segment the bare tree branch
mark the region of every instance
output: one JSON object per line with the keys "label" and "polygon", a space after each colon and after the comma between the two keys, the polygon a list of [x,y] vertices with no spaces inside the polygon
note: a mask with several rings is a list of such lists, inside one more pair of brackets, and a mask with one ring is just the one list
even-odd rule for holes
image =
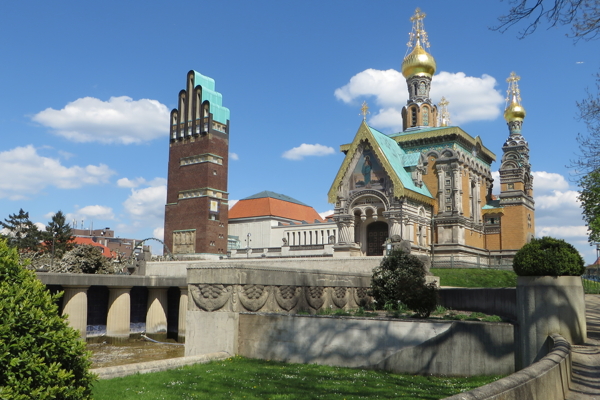
{"label": "bare tree branch", "polygon": [[524,20],[532,19],[528,26],[519,32],[518,37],[521,39],[535,32],[539,25],[547,22],[550,28],[559,25],[571,25],[571,37],[576,41],[581,39],[590,40],[597,38],[600,33],[600,0],[509,0],[510,8],[508,14],[498,18],[500,25],[490,28],[504,33],[513,26]]}

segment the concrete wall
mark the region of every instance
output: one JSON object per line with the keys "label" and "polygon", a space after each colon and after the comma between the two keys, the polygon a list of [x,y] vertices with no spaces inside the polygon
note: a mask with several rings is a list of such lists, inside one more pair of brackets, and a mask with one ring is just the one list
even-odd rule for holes
{"label": "concrete wall", "polygon": [[[302,316],[240,313],[239,320],[238,347],[236,353],[246,357],[298,363],[312,363],[336,366],[382,369],[399,373],[449,375],[467,376],[472,375],[508,374],[514,372],[513,326],[505,323],[488,323],[445,321],[414,321],[350,317]],[[219,347],[211,351],[225,351],[232,350]]]}
{"label": "concrete wall", "polygon": [[568,393],[571,382],[572,371],[571,348],[569,343],[558,334],[554,334],[547,338],[547,344],[550,353],[539,361],[520,371],[497,381],[468,392],[461,393],[447,398],[445,400],[521,400],[525,399],[534,400],[564,400]]}
{"label": "concrete wall", "polygon": [[439,293],[440,295],[440,304],[449,309],[474,311],[483,312],[487,314],[502,316],[516,321],[516,288],[441,288]]}
{"label": "concrete wall", "polygon": [[519,276],[517,282],[517,319],[520,332],[516,343],[517,347],[516,368],[521,369],[539,360],[548,353],[548,349],[545,345],[548,335],[556,333],[561,335],[565,340],[574,345],[583,344],[587,338],[587,330],[585,310],[585,300],[581,277],[575,276],[562,276],[558,277],[546,276]]}

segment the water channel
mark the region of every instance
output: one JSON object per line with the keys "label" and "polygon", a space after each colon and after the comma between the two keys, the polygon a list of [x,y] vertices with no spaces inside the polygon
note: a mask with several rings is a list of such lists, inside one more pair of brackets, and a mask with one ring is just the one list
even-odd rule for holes
{"label": "water channel", "polygon": [[122,344],[109,344],[105,342],[91,343],[87,343],[87,350],[92,352],[92,368],[98,368],[150,361],[160,360],[180,357],[184,357],[184,346],[173,341],[162,343],[156,343],[139,338],[141,339],[131,339],[127,342]]}

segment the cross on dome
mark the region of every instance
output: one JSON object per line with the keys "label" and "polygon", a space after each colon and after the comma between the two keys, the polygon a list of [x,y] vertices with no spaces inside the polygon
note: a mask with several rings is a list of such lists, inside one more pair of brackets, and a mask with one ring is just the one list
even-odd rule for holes
{"label": "cross on dome", "polygon": [[430,46],[427,34],[424,28],[423,20],[427,15],[419,9],[421,8],[417,8],[414,15],[410,19],[413,23],[412,30],[409,34],[409,41],[407,45],[410,50],[412,47],[420,45],[424,47],[429,48]]}

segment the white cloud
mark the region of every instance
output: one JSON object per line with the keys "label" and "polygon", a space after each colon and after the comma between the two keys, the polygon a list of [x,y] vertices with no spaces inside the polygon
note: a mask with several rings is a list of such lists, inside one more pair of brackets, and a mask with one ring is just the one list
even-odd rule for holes
{"label": "white cloud", "polygon": [[144,178],[139,177],[134,179],[122,178],[117,180],[117,186],[123,188],[135,188],[146,182]]}
{"label": "white cloud", "polygon": [[237,153],[235,153],[231,152],[230,154],[229,152],[229,158],[232,160],[239,160],[239,157]]}
{"label": "white cloud", "polygon": [[567,190],[569,187],[569,182],[565,178],[565,177],[557,173],[551,173],[543,171],[533,171],[532,174],[534,178],[533,182],[534,186],[534,191],[537,193],[546,193],[551,192],[555,190]]}
{"label": "white cloud", "polygon": [[105,164],[94,165],[65,167],[59,160],[39,155],[32,145],[23,147],[17,147],[8,151],[0,152],[0,171],[10,171],[10,173],[5,173],[0,180],[0,198],[8,198],[12,200],[25,199],[42,191],[47,187],[52,186],[62,189],[70,189],[77,188],[87,185],[95,185],[108,182],[110,177],[115,173]]}
{"label": "white cloud", "polygon": [[146,99],[134,100],[126,96],[112,97],[107,101],[91,97],[81,98],[69,103],[61,111],[49,108],[33,116],[33,120],[52,129],[57,134],[75,142],[96,142],[105,143],[136,144],[152,140],[168,134],[169,111],[166,106],[155,100]]}
{"label": "white cloud", "polygon": [[228,209],[230,209],[240,200],[230,200],[232,199],[228,200]]}
{"label": "white cloud", "polygon": [[156,225],[156,221],[164,221],[164,209],[166,201],[166,185],[162,185],[158,186],[153,186],[141,189],[131,189],[131,194],[125,201],[123,205],[126,211],[132,219],[139,220],[143,220],[149,224]]}
{"label": "white cloud", "polygon": [[111,207],[104,206],[98,205],[91,205],[78,209],[76,212],[67,214],[67,221],[76,220],[86,219],[113,220],[115,216]]}
{"label": "white cloud", "polygon": [[[459,125],[470,121],[487,120],[493,120],[500,115],[503,97],[495,88],[497,81],[492,77],[485,74],[480,77],[470,77],[461,72],[453,73],[443,71],[433,77],[431,93],[432,102],[438,103],[443,95],[450,103],[448,107],[453,125]],[[402,126],[401,110],[408,99],[408,93],[405,79],[400,72],[392,69],[386,70],[367,69],[353,76],[347,84],[335,90],[334,95],[340,100],[346,103],[351,103],[358,98],[375,96],[375,104],[379,109],[374,111],[375,107],[371,108],[373,113],[369,123],[382,129],[401,130]]]}
{"label": "white cloud", "polygon": [[164,228],[162,227],[158,227],[153,230],[153,237],[157,239],[164,240]]}
{"label": "white cloud", "polygon": [[123,188],[135,188],[140,186],[146,184],[150,186],[157,186],[166,185],[166,178],[155,178],[149,182],[145,178],[139,177],[131,179],[125,177],[117,180],[117,186]]}
{"label": "white cloud", "polygon": [[299,147],[295,147],[289,150],[285,151],[282,155],[282,157],[287,159],[294,160],[301,160],[305,157],[312,156],[323,156],[335,153],[335,150],[331,147],[326,146],[318,144],[310,144],[303,143]]}

